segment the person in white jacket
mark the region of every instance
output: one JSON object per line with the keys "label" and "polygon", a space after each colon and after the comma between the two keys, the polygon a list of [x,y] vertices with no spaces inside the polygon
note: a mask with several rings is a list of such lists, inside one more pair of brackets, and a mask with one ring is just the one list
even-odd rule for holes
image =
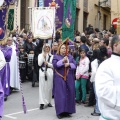
{"label": "person in white jacket", "polygon": [[82,94],[82,98],[81,103],[85,104],[86,98],[86,88],[87,80],[89,77],[89,72],[88,74],[89,67],[89,63],[90,63],[89,59],[86,55],[86,51],[84,49],[80,49],[80,59],[78,67],[77,65],[76,74],[76,78],[77,80],[75,82],[76,96],[76,102],[79,103],[80,103],[80,95],[81,97],[80,90],[80,86],[81,88]]}
{"label": "person in white jacket", "polygon": [[40,68],[39,69],[39,98],[40,110],[44,109],[44,105],[48,105],[48,107],[52,107],[51,103],[52,97],[53,80],[53,68],[52,70],[53,66],[52,63],[53,55],[49,52],[51,52],[50,49],[50,45],[46,43],[43,47],[43,49],[42,53],[38,55],[38,64]]}
{"label": "person in white jacket", "polygon": [[91,113],[91,115],[96,116],[100,116],[101,115],[98,105],[98,96],[96,94],[95,80],[95,76],[98,68],[101,63],[106,59],[108,58],[107,49],[105,46],[100,46],[99,48],[94,50],[93,53],[93,61],[91,63],[91,76],[90,81],[93,82],[93,86],[95,95],[96,103],[95,108],[93,113]]}
{"label": "person in white jacket", "polygon": [[119,35],[115,35],[112,40],[111,42],[111,46],[113,51],[112,56],[108,59],[101,63],[98,69],[96,74],[95,81],[96,90],[98,98],[98,103],[101,114],[100,119],[98,120],[120,120],[120,70],[119,72],[120,64],[120,37]]}
{"label": "person in white jacket", "polygon": [[100,113],[98,105],[98,98],[96,94],[95,83],[95,76],[99,65],[100,59],[100,50],[99,49],[95,49],[93,52],[93,56],[91,57],[93,57],[93,61],[91,63],[91,73],[90,82],[93,83],[94,93],[95,93],[96,103],[95,108],[93,113],[91,113],[91,115],[96,116],[100,116]]}

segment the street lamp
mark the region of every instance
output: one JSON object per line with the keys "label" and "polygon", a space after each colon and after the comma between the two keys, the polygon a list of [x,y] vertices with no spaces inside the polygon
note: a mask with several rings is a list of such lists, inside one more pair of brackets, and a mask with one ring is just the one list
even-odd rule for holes
{"label": "street lamp", "polygon": [[98,27],[100,31],[100,20],[101,16],[100,7],[102,3],[106,3],[108,0],[101,1],[99,0],[98,5]]}

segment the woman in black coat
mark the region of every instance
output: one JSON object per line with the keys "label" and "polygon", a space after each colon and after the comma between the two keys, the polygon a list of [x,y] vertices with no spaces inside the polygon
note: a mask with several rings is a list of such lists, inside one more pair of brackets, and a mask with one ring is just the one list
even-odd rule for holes
{"label": "woman in black coat", "polygon": [[44,40],[40,39],[39,40],[38,38],[39,42],[36,47],[34,51],[34,55],[33,64],[34,68],[33,72],[33,76],[32,87],[36,86],[35,85],[35,82],[39,80],[39,71],[38,60],[38,56],[41,52],[42,54],[43,43],[44,45]]}

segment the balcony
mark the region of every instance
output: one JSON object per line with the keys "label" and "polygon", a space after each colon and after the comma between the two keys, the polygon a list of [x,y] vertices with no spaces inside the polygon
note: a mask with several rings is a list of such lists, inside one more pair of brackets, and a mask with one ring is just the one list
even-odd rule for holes
{"label": "balcony", "polygon": [[100,0],[101,4],[100,6],[108,10],[112,9],[111,8],[111,0]]}

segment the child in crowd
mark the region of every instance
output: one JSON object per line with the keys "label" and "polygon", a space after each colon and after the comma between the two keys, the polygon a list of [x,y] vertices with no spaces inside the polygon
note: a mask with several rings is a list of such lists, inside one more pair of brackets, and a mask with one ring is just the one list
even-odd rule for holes
{"label": "child in crowd", "polygon": [[[76,93],[76,101],[77,103],[81,103],[85,104],[86,98],[86,88],[87,80],[89,76],[88,69],[89,71],[89,63],[90,63],[89,59],[86,55],[86,51],[84,49],[80,49],[79,54],[80,52],[80,58],[79,63],[76,70],[76,79],[77,79],[75,83]],[[80,92],[81,89],[82,95]],[[80,99],[80,98],[82,98],[81,102]]]}

